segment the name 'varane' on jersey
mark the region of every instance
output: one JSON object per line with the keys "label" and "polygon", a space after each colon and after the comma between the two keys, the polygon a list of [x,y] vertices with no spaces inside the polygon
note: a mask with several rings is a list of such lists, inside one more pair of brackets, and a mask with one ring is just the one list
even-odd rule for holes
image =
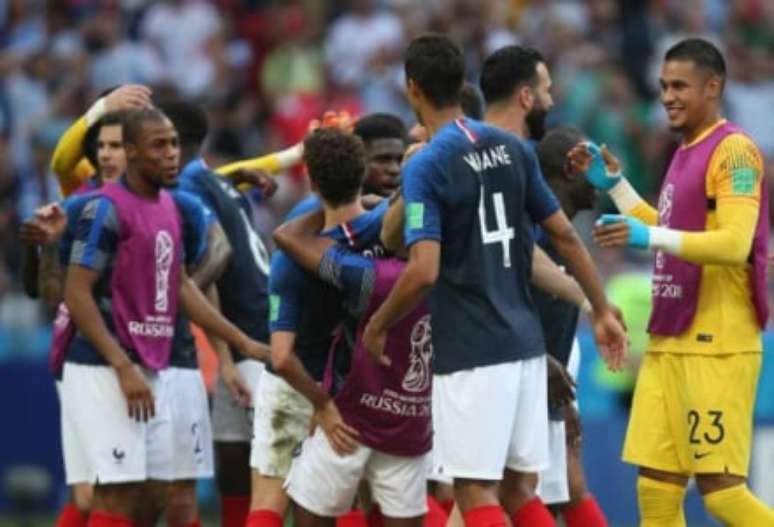
{"label": "name 'varane' on jersey", "polygon": [[406,205],[405,238],[408,246],[423,240],[441,241],[440,275],[429,297],[433,318],[434,372],[441,374],[539,356],[545,352],[541,326],[529,292],[529,280],[533,241],[525,222],[541,222],[559,210],[558,202],[541,177],[537,160],[530,148],[512,135],[480,122],[467,119],[458,119],[441,128],[431,141],[408,162],[403,173],[403,194]]}

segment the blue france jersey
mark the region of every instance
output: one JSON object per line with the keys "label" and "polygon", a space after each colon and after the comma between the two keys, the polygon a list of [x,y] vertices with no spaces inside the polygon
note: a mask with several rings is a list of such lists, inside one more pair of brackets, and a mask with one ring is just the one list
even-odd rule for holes
{"label": "blue france jersey", "polygon": [[[253,227],[251,206],[247,199],[237,191],[230,182],[212,173],[202,159],[194,159],[184,167],[179,177],[179,187],[198,196],[217,218],[231,246],[232,254],[226,268],[217,282],[222,314],[250,337],[261,342],[268,342],[268,282],[269,260],[268,252],[259,235]],[[243,356],[232,350],[234,361],[243,360]]]}
{"label": "blue france jersey", "polygon": [[527,227],[531,222],[539,223],[559,210],[558,202],[541,177],[537,160],[532,150],[512,135],[483,123],[466,119],[459,119],[446,125],[407,164],[403,171],[403,196],[406,204],[405,237],[408,246],[423,240],[436,240],[441,244],[440,274],[428,300],[433,318],[434,372],[442,374],[538,356],[545,352],[541,327],[529,291],[529,276],[531,268],[532,240]]}
{"label": "blue france jersey", "polygon": [[[344,320],[346,315],[340,292],[300,268],[290,257],[280,250],[276,250],[272,256],[270,279],[270,332],[284,331],[296,333],[294,350],[314,380],[322,380],[326,362],[331,346],[334,332]],[[383,217],[388,205],[386,201],[348,223],[323,232],[328,236],[357,252],[369,254],[379,253],[381,249],[379,238]],[[317,198],[309,198],[296,205],[287,216],[286,221],[321,207]]]}

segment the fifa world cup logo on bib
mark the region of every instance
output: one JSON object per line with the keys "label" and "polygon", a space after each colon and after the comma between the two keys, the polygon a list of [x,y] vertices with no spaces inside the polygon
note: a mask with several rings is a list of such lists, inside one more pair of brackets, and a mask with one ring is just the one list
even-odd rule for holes
{"label": "fifa world cup logo on bib", "polygon": [[411,352],[409,358],[409,368],[402,382],[402,388],[408,392],[416,393],[425,391],[429,386],[431,378],[430,365],[433,349],[432,340],[431,319],[431,315],[428,314],[417,321],[412,329],[410,337]]}
{"label": "fifa world cup logo on bib", "polygon": [[[669,183],[664,186],[659,197],[658,205],[659,223],[662,226],[668,227],[671,217],[673,205],[674,184]],[[662,269],[664,265],[664,255],[663,251],[659,250],[656,253],[656,269]]]}
{"label": "fifa world cup logo on bib", "polygon": [[154,307],[157,312],[165,312],[168,310],[169,290],[169,277],[174,255],[174,244],[171,236],[166,230],[162,230],[157,233],[155,247],[156,274],[155,272],[156,281],[155,302]]}

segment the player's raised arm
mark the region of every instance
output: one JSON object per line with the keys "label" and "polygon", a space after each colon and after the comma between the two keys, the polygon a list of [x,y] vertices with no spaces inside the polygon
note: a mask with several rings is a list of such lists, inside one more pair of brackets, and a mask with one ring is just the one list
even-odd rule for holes
{"label": "player's raised arm", "polygon": [[90,107],[88,111],[68,128],[60,138],[52,155],[51,168],[57,178],[63,195],[67,196],[94,174],[94,168],[84,156],[83,143],[89,128],[106,114],[113,111],[150,106],[151,89],[141,85],[126,85],[120,87],[100,98]]}
{"label": "player's raised arm", "polygon": [[595,143],[581,142],[568,152],[567,157],[574,170],[584,174],[586,181],[600,191],[606,192],[622,214],[632,216],[648,225],[656,225],[658,221],[658,211],[647,203],[636,191],[624,176],[618,159],[603,144],[600,148]]}

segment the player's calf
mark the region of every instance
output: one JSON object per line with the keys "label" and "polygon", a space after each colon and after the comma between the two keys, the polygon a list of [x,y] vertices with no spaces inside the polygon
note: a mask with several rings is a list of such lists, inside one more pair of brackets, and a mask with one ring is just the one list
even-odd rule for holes
{"label": "player's calf", "polygon": [[97,484],[94,488],[94,496],[92,510],[88,523],[89,527],[98,527],[121,524],[116,521],[126,521],[131,523],[136,513],[136,508],[144,482],[133,482],[131,483]]}

